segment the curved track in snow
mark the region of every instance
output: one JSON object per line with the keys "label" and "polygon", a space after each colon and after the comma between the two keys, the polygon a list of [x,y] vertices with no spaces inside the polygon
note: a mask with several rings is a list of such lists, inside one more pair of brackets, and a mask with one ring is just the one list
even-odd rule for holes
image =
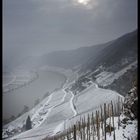
{"label": "curved track in snow", "polygon": [[73,117],[77,115],[77,111],[76,110],[73,102],[74,96],[75,95],[71,92],[70,92],[72,96],[70,100],[70,106],[73,112],[74,112],[74,116]]}

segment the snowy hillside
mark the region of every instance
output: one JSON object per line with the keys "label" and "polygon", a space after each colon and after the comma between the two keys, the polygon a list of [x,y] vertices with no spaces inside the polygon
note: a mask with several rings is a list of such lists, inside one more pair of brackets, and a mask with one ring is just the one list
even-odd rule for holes
{"label": "snowy hillside", "polygon": [[[30,110],[19,117],[13,121],[3,126],[3,139],[8,139],[12,140],[16,139],[39,140],[43,139],[43,138],[56,136],[62,134],[72,126],[83,117],[88,120],[87,114],[98,114],[97,111],[106,104],[109,104],[113,102],[114,106],[118,104],[118,99],[122,100],[120,104],[124,101],[124,109],[120,117],[113,116],[113,112],[111,115],[114,117],[113,128],[116,133],[116,138],[121,140],[129,138],[136,136],[136,130],[137,121],[135,117],[134,119],[136,107],[131,104],[127,109],[127,104],[131,103],[135,103],[134,95],[132,94],[131,99],[129,96],[124,99],[124,97],[131,86],[135,77],[137,76],[136,72],[137,66],[137,53],[136,37],[137,31],[135,31],[110,42],[93,47],[83,48],[68,52],[66,51],[59,52],[55,52],[56,55],[51,55],[52,66],[46,66],[46,58],[48,58],[46,55],[42,57],[37,61],[31,60],[21,65],[20,68],[26,68],[26,64],[30,68],[36,68],[32,74],[28,70],[26,74],[23,70],[23,76],[25,77],[21,77],[21,72],[18,76],[18,70],[15,77],[6,85],[4,85],[4,94],[8,89],[12,90],[16,88],[19,88],[36,78],[37,74],[35,71],[39,71],[44,74],[42,77],[47,74],[42,72],[47,70],[51,71],[58,72],[65,75],[64,77],[66,77],[65,82],[61,88],[57,88],[51,92],[38,104]],[[29,115],[32,123],[32,129],[27,131],[25,128],[26,124],[26,120]],[[114,136],[107,133],[107,139],[112,140]],[[117,128],[118,124],[118,119],[122,122],[119,129]],[[105,118],[105,122],[108,124],[112,120]],[[47,80],[44,80],[39,82],[45,85]],[[40,97],[40,89],[35,86],[38,93]],[[98,133],[103,131],[96,125],[94,126],[98,127]],[[127,119],[124,118],[128,118],[124,127],[123,121]],[[100,138],[104,138],[104,134],[100,134]],[[84,130],[88,127],[91,131],[90,125],[89,124]],[[95,134],[95,140],[99,134]],[[62,56],[63,52],[66,52],[66,54]],[[80,140],[80,138],[77,134],[77,138]],[[131,72],[133,72],[133,76],[131,76]],[[44,88],[42,92],[45,93]],[[63,61],[67,61],[64,64]],[[110,133],[114,134],[114,131]],[[133,108],[131,111],[131,106]],[[117,56],[120,54],[120,57]],[[132,92],[135,90],[135,87]],[[59,60],[63,60],[62,62]],[[121,80],[121,84],[119,83]],[[37,63],[42,62],[39,64]]]}
{"label": "snowy hillside", "polygon": [[[106,115],[104,114],[105,112],[105,108],[103,112],[101,110],[101,114],[100,116],[100,111],[96,111],[96,113],[91,113],[93,114],[89,116],[85,118],[85,116],[80,118],[71,126],[66,130],[68,131],[62,131],[64,132],[51,137],[47,137],[44,139],[42,140],[55,140],[60,139],[69,140],[67,139],[76,140],[88,140],[92,139],[95,140],[99,139],[106,140],[137,140],[138,138],[138,132],[137,107],[137,103],[138,99],[137,94],[137,88],[134,86],[129,92],[125,98],[123,106],[123,109],[120,105],[119,101],[117,105],[117,106],[113,106],[112,101],[110,105],[109,103],[107,107]],[[115,107],[117,107],[118,111],[116,114]]]}
{"label": "snowy hillside", "polygon": [[[69,75],[66,83],[64,84],[62,89],[54,91],[39,104],[37,106],[14,121],[4,126],[3,131],[3,138],[10,137],[8,138],[13,139],[18,138],[18,139],[26,137],[31,140],[34,136],[34,138],[39,140],[49,135],[54,135],[63,131],[68,128],[78,120],[80,119],[80,117],[92,112],[95,113],[100,107],[102,105],[105,103],[110,103],[110,101],[117,102],[119,96],[122,100],[125,98],[116,92],[108,89],[105,89],[98,87],[99,81],[92,78],[93,73],[98,80],[100,78],[100,82],[102,83],[106,83],[104,79],[108,80],[111,77],[106,75],[110,75],[110,73],[104,72],[99,73],[95,75],[98,71],[98,69],[93,72],[90,72],[75,78],[75,79],[76,80],[72,81],[73,74],[72,76],[68,71],[67,75]],[[25,122],[28,115],[31,117],[32,125],[32,129],[28,131],[25,131]],[[118,78],[122,75],[130,68],[134,65],[136,65],[136,61],[130,65],[124,68],[120,71],[118,71],[118,75],[116,72],[117,78]],[[48,67],[45,67],[41,69],[45,69]],[[116,78],[112,77],[113,79],[112,81]],[[76,89],[75,87],[76,84]]]}
{"label": "snowy hillside", "polygon": [[43,62],[45,59],[46,64],[50,66],[55,66],[68,69],[74,69],[78,66],[80,66],[76,69],[79,69],[80,72],[87,72],[85,71],[90,70],[94,71],[98,67],[101,65],[103,66],[110,71],[115,71],[121,68],[122,68],[123,65],[132,63],[133,62],[137,59],[137,30],[134,31],[129,33],[128,33],[112,41],[106,43],[88,47],[89,46],[82,47],[78,49],[74,50],[64,51],[56,51],[45,55],[41,58]]}
{"label": "snowy hillside", "polygon": [[[73,83],[66,83],[61,90],[54,91],[50,96],[45,99],[38,105],[30,111],[23,115],[21,117],[14,121],[4,127],[3,132],[3,137],[10,136],[20,133],[22,133],[21,134],[14,137],[11,139],[18,138],[27,137],[31,137],[38,134],[40,136],[36,136],[36,138],[40,139],[40,137],[45,131],[45,135],[57,133],[59,131],[63,131],[64,128],[70,126],[71,122],[76,120],[77,119],[79,114],[81,115],[87,112],[91,112],[97,110],[100,106],[101,105],[106,102],[110,102],[111,100],[116,101],[118,96],[122,98],[119,94],[110,90],[106,90],[99,88],[96,84],[91,81],[90,80],[91,85],[87,85],[86,89],[81,92],[78,96],[74,96],[74,94],[69,90],[65,90]],[[28,115],[30,115],[32,121],[32,125],[33,129],[26,132],[24,132],[25,130],[23,129],[25,124],[25,121]],[[90,101],[88,106],[84,105],[83,103],[89,102],[87,101]],[[82,104],[80,103],[83,102]]]}

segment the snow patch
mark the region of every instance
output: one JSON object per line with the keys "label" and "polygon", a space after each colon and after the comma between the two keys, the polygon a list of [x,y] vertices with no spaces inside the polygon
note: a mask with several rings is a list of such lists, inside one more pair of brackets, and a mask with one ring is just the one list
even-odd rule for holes
{"label": "snow patch", "polygon": [[54,129],[53,134],[54,135],[58,133],[58,132],[62,132],[64,129],[64,122],[61,123]]}

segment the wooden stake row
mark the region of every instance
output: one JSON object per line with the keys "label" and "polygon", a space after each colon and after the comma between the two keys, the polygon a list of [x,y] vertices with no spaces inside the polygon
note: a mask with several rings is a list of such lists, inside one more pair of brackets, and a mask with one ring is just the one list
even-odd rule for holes
{"label": "wooden stake row", "polygon": [[[106,140],[106,133],[109,133],[111,137],[112,133],[113,135],[113,140],[116,140],[114,121],[114,116],[118,115],[118,128],[119,130],[120,122],[120,117],[119,117],[121,112],[123,108],[123,102],[121,98],[118,98],[118,99],[117,103],[113,103],[111,100],[111,103],[107,104],[106,103],[102,106],[100,106],[100,110],[96,111],[95,116],[92,111],[92,115],[88,114],[86,120],[84,115],[83,119],[81,116],[80,119],[80,120],[76,122],[73,126],[74,127],[71,127],[64,132],[60,134],[50,138],[47,138],[47,140],[84,140],[96,140],[96,137],[98,140],[102,140],[102,139]],[[108,124],[106,121],[108,118]]]}

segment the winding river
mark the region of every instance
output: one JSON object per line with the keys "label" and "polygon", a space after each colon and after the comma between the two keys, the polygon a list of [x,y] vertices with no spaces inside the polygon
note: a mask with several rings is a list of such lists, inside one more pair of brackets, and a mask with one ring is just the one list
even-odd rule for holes
{"label": "winding river", "polygon": [[45,93],[54,91],[54,90],[62,87],[65,82],[66,78],[65,76],[57,72],[47,71],[43,70],[38,72],[39,77],[31,83],[30,84],[15,90],[10,92],[7,94],[3,94],[3,118],[8,118],[12,115],[18,115],[23,109],[24,105],[29,106],[27,107],[32,108],[34,105],[35,100],[39,99],[41,100],[45,94]]}

